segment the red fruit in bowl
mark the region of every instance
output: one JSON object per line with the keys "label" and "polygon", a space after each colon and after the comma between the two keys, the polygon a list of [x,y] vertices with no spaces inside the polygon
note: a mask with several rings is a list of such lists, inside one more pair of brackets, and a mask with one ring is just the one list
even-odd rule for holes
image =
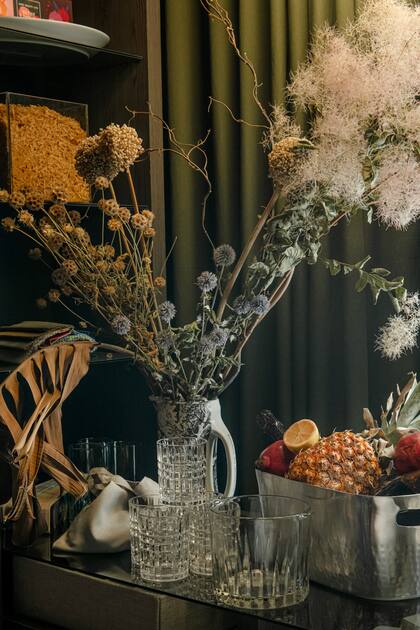
{"label": "red fruit in bowl", "polygon": [[294,456],[294,454],[289,451],[284,444],[283,440],[278,440],[266,448],[261,454],[256,463],[256,467],[261,470],[280,476],[284,476],[288,471],[290,463]]}
{"label": "red fruit in bowl", "polygon": [[396,447],[394,455],[394,464],[397,471],[401,474],[420,470],[420,430],[406,435],[400,439]]}

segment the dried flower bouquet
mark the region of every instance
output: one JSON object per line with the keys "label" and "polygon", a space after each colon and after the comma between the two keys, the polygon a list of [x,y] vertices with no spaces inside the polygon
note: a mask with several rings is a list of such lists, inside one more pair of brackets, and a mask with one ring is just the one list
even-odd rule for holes
{"label": "dried flower bouquet", "polygon": [[[212,189],[207,169],[206,138],[193,145],[181,144],[170,127],[163,121],[171,150],[203,177],[208,187],[202,208],[204,233],[213,246],[213,270],[203,271],[197,279],[198,301],[196,319],[185,326],[175,326],[176,306],[162,297],[165,279],[153,272],[154,213],[140,209],[130,169],[135,162],[157,148],[144,149],[133,127],[111,125],[82,144],[76,159],[77,170],[87,183],[94,185],[101,197],[95,212],[101,225],[101,238],[95,244],[78,211],[68,209],[58,190],[56,203],[48,208],[27,191],[0,194],[16,211],[18,216],[3,218],[3,228],[24,233],[36,243],[29,256],[42,259],[42,250],[47,250],[58,267],[51,273],[54,286],[47,297],[55,303],[72,296],[75,303],[86,302],[120,335],[147,376],[154,394],[175,401],[216,398],[240,371],[242,350],[254,331],[286,293],[298,264],[322,262],[332,274],[357,274],[357,291],[370,287],[375,303],[381,292],[388,293],[396,312],[378,333],[377,346],[388,358],[397,358],[415,346],[420,323],[419,295],[406,293],[403,277],[391,278],[389,270],[369,266],[370,257],[350,263],[322,257],[322,240],[341,221],[348,221],[357,214],[363,214],[367,222],[377,221],[388,228],[404,229],[419,218],[419,112],[417,99],[420,67],[419,9],[397,0],[368,0],[358,19],[342,33],[327,27],[316,34],[308,62],[297,71],[288,89],[288,101],[306,109],[309,123],[306,133],[281,105],[269,109],[260,101],[258,76],[251,61],[239,47],[231,20],[218,0],[199,0],[211,19],[222,24],[235,54],[251,73],[254,84],[252,95],[262,121],[254,123],[237,118],[226,104],[211,100],[227,108],[236,122],[261,128],[273,191],[239,257],[228,243],[214,247],[205,225],[206,204]],[[129,180],[133,210],[120,206],[111,183],[122,171]]]}

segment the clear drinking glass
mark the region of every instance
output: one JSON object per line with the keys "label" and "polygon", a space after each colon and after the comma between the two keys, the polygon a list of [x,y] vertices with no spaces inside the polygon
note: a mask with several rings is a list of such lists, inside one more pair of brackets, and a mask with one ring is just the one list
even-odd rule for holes
{"label": "clear drinking glass", "polygon": [[110,443],[111,455],[111,465],[110,472],[120,476],[129,481],[136,481],[136,444],[123,441],[115,441]]}
{"label": "clear drinking glass", "polygon": [[212,502],[210,508],[212,536],[213,570],[216,597],[221,603],[241,608],[264,609],[274,609],[296,604],[306,599],[309,589],[308,567],[310,516],[310,508],[305,502],[287,497],[250,495]]}
{"label": "clear drinking glass", "polygon": [[131,551],[133,569],[143,581],[162,582],[178,581],[187,578],[189,571],[189,549],[188,536],[189,516],[188,509],[178,505],[163,504],[158,496],[154,496],[146,498],[138,497],[130,499],[129,504]]}
{"label": "clear drinking glass", "polygon": [[189,505],[201,501],[206,492],[206,440],[202,438],[186,437],[166,438],[157,441],[158,481],[163,502],[184,505]]}
{"label": "clear drinking glass", "polygon": [[204,495],[203,500],[190,506],[190,530],[189,534],[190,556],[190,572],[196,575],[205,576],[211,576],[213,571],[210,517],[210,504],[219,498],[219,500],[224,496],[216,493],[209,492]]}
{"label": "clear drinking glass", "polygon": [[76,443],[69,445],[69,456],[71,460],[80,471],[87,473],[93,468],[103,468],[110,469],[111,461],[111,450],[110,443],[108,440],[97,438],[84,438]]}

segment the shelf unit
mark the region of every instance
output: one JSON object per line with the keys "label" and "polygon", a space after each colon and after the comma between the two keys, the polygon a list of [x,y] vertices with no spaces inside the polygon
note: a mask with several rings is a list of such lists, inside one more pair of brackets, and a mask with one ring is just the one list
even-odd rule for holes
{"label": "shelf unit", "polygon": [[[162,109],[160,3],[154,0],[73,0],[74,22],[105,31],[112,38],[108,48],[103,49],[67,44],[39,36],[31,36],[31,46],[22,39],[18,42],[0,42],[0,92],[7,91],[85,103],[89,105],[89,125],[91,134],[113,121],[120,124],[128,122],[130,115],[126,108],[145,111],[149,102],[154,112],[161,115]],[[28,319],[39,319],[40,315],[35,304],[36,298],[46,293],[49,285],[49,276],[25,258],[29,245],[24,239],[5,234],[0,231],[0,323],[11,323]],[[134,175],[142,205],[152,208],[156,216],[157,237],[155,243],[155,265],[160,270],[165,258],[165,235],[163,155],[154,151],[149,158],[135,167]],[[163,138],[161,123],[140,115],[133,122],[144,142],[144,146],[162,146]],[[128,187],[117,180],[116,188],[122,201],[129,201]],[[41,317],[54,321],[63,316],[50,307]],[[5,216],[5,209],[0,207],[0,215]]]}

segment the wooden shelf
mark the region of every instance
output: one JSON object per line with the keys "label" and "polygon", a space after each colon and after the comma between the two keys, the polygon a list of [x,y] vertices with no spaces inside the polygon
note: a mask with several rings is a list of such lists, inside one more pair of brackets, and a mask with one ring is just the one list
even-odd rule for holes
{"label": "wooden shelf", "polygon": [[35,34],[29,34],[0,27],[0,66],[19,68],[35,67],[40,68],[56,68],[74,66],[90,67],[90,69],[109,68],[130,63],[138,63],[143,60],[143,56],[138,54],[114,50],[107,48],[98,48],[69,42]]}

